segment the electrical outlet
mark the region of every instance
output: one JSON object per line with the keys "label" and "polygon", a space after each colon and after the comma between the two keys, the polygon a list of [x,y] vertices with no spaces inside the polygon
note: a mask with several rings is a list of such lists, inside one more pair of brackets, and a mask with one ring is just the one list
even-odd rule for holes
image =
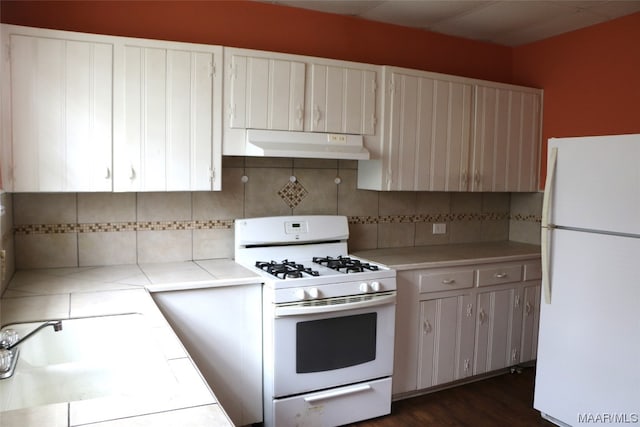
{"label": "electrical outlet", "polygon": [[446,223],[435,223],[433,224],[432,233],[435,234],[446,234]]}
{"label": "electrical outlet", "polygon": [[347,139],[346,135],[334,134],[329,134],[328,137],[328,142],[333,143],[346,143]]}

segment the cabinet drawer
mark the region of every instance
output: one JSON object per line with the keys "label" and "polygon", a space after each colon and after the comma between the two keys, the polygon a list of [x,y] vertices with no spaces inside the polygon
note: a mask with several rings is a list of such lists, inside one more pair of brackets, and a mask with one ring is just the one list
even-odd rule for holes
{"label": "cabinet drawer", "polygon": [[280,399],[275,399],[273,405],[273,425],[284,426],[304,425],[323,426],[335,426],[348,424],[373,417],[377,417],[389,414],[391,410],[391,377],[337,388],[329,390],[311,393]]}
{"label": "cabinet drawer", "polygon": [[474,272],[473,268],[468,270],[456,270],[440,272],[427,272],[419,275],[420,292],[422,293],[426,292],[441,291],[473,287],[474,281]]}
{"label": "cabinet drawer", "polygon": [[525,281],[541,279],[542,278],[541,263],[538,261],[534,262],[528,263],[524,265],[524,276],[523,280]]}
{"label": "cabinet drawer", "polygon": [[518,282],[522,280],[522,265],[507,265],[505,266],[501,266],[482,268],[478,269],[478,286],[488,286],[514,282]]}

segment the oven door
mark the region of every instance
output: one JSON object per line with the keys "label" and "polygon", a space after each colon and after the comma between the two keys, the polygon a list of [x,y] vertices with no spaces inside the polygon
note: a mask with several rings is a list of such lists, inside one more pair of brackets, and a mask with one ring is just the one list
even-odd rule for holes
{"label": "oven door", "polygon": [[334,298],[309,305],[305,303],[280,306],[275,307],[273,343],[274,355],[274,397],[282,397],[342,385],[385,377],[392,374],[393,358],[396,291],[357,297]]}

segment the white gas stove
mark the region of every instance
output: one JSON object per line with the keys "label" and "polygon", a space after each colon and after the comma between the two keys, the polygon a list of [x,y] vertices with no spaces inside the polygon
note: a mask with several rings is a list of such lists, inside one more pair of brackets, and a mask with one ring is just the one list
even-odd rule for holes
{"label": "white gas stove", "polygon": [[254,271],[264,278],[263,299],[264,427],[307,424],[321,426],[341,425],[390,413],[395,315],[396,284],[395,270],[347,254],[347,241],[349,233],[347,218],[343,216],[287,216],[235,220],[235,258],[237,262]]}

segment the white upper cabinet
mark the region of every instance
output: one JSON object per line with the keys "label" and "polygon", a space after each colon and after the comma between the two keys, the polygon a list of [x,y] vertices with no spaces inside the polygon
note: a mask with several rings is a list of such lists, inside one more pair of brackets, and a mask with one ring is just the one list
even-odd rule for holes
{"label": "white upper cabinet", "polygon": [[310,65],[310,94],[309,103],[311,108],[309,130],[319,132],[371,135],[375,134],[376,78],[375,71],[342,66],[315,64]]}
{"label": "white upper cabinet", "polygon": [[222,78],[216,67],[222,68],[222,47],[119,37],[3,25],[3,93],[2,166],[6,188],[15,192],[60,191],[184,191],[220,189],[222,98]]}
{"label": "white upper cabinet", "polygon": [[498,191],[509,192],[537,190],[540,143],[541,101],[540,91],[533,89],[519,89],[507,86],[481,84],[475,87],[475,120],[471,167],[472,175],[470,191]]}
{"label": "white upper cabinet", "polygon": [[216,72],[216,64],[222,61],[222,48],[217,46],[198,45],[183,43],[134,39],[121,39],[116,48],[114,72],[115,81],[114,106],[114,163],[115,175],[114,190],[119,191],[179,191],[220,189],[221,127],[221,77]]}
{"label": "white upper cabinet", "polygon": [[467,83],[448,79],[441,75],[385,67],[384,75],[385,89],[385,104],[383,161],[386,165],[383,175],[382,190],[415,190],[459,191],[465,190],[471,125],[471,103],[472,86]]}
{"label": "white upper cabinet", "polygon": [[372,160],[360,161],[358,171],[358,188],[374,190],[415,191],[536,191],[539,159],[541,115],[541,91],[539,90],[434,73],[390,67],[383,67],[383,102],[384,108],[382,137],[378,147],[368,147],[372,153]]}
{"label": "white upper cabinet", "polygon": [[112,80],[113,44],[96,36],[3,25],[3,113],[5,154],[11,157],[2,165],[9,170],[9,183],[5,183],[7,189],[14,192],[61,191],[112,191]]}
{"label": "white upper cabinet", "polygon": [[229,80],[230,88],[229,113],[230,127],[235,128],[242,128],[303,131],[305,64],[300,62],[262,57],[254,57],[242,55],[232,55],[230,65],[230,76]]}
{"label": "white upper cabinet", "polygon": [[224,155],[245,155],[246,129],[317,132],[362,135],[376,138],[378,126],[376,116],[379,100],[377,94],[379,67],[374,65],[279,53],[225,47],[223,149]]}

